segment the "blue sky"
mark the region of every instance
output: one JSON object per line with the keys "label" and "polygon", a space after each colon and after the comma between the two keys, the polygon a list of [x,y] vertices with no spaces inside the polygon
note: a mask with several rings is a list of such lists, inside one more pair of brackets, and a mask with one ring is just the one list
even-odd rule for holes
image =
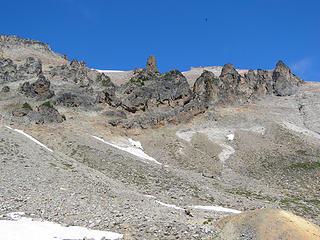
{"label": "blue sky", "polygon": [[155,54],[159,70],[165,72],[173,68],[183,71],[187,70],[191,67],[223,65],[228,62],[233,63],[237,68],[268,69],[274,68],[277,61],[281,59],[292,68],[292,72],[306,80],[320,80],[320,1],[314,0],[297,1],[273,0],[231,0],[227,1],[205,0],[163,0],[159,1],[135,0],[64,0],[42,1],[38,0],[20,1],[12,0],[1,2],[0,27],[1,34],[12,34],[49,43],[52,49],[57,52],[68,55],[70,61],[74,58],[85,61],[90,68],[129,70],[139,67],[144,67],[148,56]]}

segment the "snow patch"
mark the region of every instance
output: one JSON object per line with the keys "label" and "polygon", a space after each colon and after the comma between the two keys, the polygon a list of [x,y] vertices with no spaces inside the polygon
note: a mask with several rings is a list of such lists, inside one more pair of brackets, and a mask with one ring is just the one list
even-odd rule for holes
{"label": "snow patch", "polygon": [[150,198],[157,198],[155,196],[151,195],[145,195],[145,197]]}
{"label": "snow patch", "polygon": [[125,71],[115,70],[105,70],[93,69],[91,70],[95,70],[99,72],[100,73],[114,73],[123,72]]}
{"label": "snow patch", "polygon": [[188,206],[191,208],[205,210],[211,211],[226,212],[238,214],[242,212],[241,211],[233,209],[226,208],[219,206],[204,206],[196,205],[194,206]]}
{"label": "snow patch", "polygon": [[141,141],[134,141],[133,139],[129,138],[128,140],[134,148],[135,147],[136,147],[142,150],[143,150],[143,148],[140,142]]}
{"label": "snow patch", "polygon": [[233,141],[235,136],[233,135],[235,134],[229,134],[226,136],[228,141]]}
{"label": "snow patch", "polygon": [[172,204],[167,204],[160,201],[156,200],[156,204],[157,203],[161,205],[166,207],[171,208],[178,210],[183,210],[184,212],[185,209]]}
{"label": "snow patch", "polygon": [[75,240],[84,239],[85,237],[89,239],[100,240],[103,238],[114,240],[118,239],[122,239],[123,235],[116,233],[104,231],[91,230],[83,227],[72,226],[68,227],[64,227],[58,224],[46,221],[34,221],[30,218],[22,218],[16,221],[2,220],[0,221],[1,239],[12,240],[18,240],[22,239],[27,240]]}
{"label": "snow patch", "polygon": [[14,129],[8,126],[5,127],[7,128],[14,131],[19,133],[25,136],[34,142],[47,150],[51,152],[53,152],[53,150],[52,150],[40,142],[36,139],[26,133],[21,130],[17,129]]}
{"label": "snow patch", "polygon": [[98,137],[94,136],[91,136],[94,138],[100,141],[113,147],[129,153],[138,157],[155,163],[155,164],[162,165],[160,162],[156,161],[156,160],[145,153],[139,148],[128,146],[125,147],[116,145],[116,144],[108,142]]}

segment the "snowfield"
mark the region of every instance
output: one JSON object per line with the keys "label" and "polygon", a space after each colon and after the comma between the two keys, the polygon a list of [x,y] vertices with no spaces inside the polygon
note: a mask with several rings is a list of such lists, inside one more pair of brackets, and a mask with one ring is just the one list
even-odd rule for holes
{"label": "snowfield", "polygon": [[102,238],[113,240],[122,239],[123,235],[116,233],[104,231],[91,230],[83,227],[72,226],[68,227],[64,227],[58,224],[46,221],[35,221],[30,218],[19,218],[21,219],[12,218],[15,220],[0,220],[0,227],[1,239],[10,240],[74,240],[78,240],[86,238],[90,239],[99,240],[104,239]]}

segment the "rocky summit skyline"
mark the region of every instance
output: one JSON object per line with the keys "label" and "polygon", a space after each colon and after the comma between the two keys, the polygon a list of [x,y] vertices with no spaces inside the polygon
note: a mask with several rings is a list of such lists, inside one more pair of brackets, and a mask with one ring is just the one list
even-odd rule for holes
{"label": "rocky summit skyline", "polygon": [[[53,52],[48,44],[16,36],[0,35],[0,235],[13,240],[9,226],[27,227],[26,233],[44,221],[43,226],[49,229],[56,222],[54,233],[41,232],[41,237],[67,233],[64,226],[79,226],[82,230],[68,232],[78,235],[59,235],[62,239],[283,239],[320,239],[320,188],[320,123],[318,119],[320,111],[320,84],[316,82],[307,82],[295,75],[283,61],[279,60],[273,69],[236,69],[232,63],[227,63],[223,66],[191,67],[189,71],[181,72],[174,69],[161,74],[155,55],[146,59],[145,68],[138,68],[128,71],[102,70],[90,69],[84,61],[71,60],[65,55]],[[34,224],[22,225],[31,219]],[[100,230],[93,234],[88,229]]]}

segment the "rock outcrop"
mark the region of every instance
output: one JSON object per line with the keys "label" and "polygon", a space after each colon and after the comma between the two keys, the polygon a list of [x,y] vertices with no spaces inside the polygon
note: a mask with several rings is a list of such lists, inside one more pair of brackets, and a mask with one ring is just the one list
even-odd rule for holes
{"label": "rock outcrop", "polygon": [[11,60],[12,59],[0,57],[0,84],[13,82],[25,80],[29,80],[35,78],[41,74],[42,72],[42,64],[40,60],[32,57],[28,57],[25,61],[25,63],[18,66]]}
{"label": "rock outcrop", "polygon": [[146,70],[152,72],[158,72],[158,70],[156,64],[155,56],[149,56],[148,60],[147,61]]}
{"label": "rock outcrop", "polygon": [[64,93],[60,93],[53,101],[54,104],[57,105],[68,107],[79,107],[81,106],[88,107],[93,105],[95,100],[92,96],[91,98],[92,92],[90,96],[89,93],[85,92],[66,92]]}
{"label": "rock outcrop", "polygon": [[198,114],[203,112],[211,106],[231,104],[241,104],[255,100],[264,97],[269,94],[273,94],[284,96],[293,94],[302,81],[296,77],[290,72],[289,68],[280,61],[271,75],[270,71],[259,70],[249,70],[245,75],[240,75],[231,63],[226,64],[222,69],[220,76],[216,77],[211,71],[204,71],[196,81],[192,90],[191,90],[185,77],[177,69],[164,74],[143,69],[136,69],[133,76],[130,81],[120,87],[117,87],[111,83],[103,91],[99,93],[96,102],[107,104],[114,108],[123,110],[127,115],[111,120],[110,123],[115,126],[120,126],[128,128],[139,126],[143,128],[167,122],[177,122],[185,121]]}
{"label": "rock outcrop", "polygon": [[[198,111],[203,111],[203,109],[194,103],[194,95],[187,82],[185,77],[177,70],[173,70],[165,74],[152,72],[145,69],[136,69],[133,76],[130,81],[118,88],[111,85],[102,92],[98,97],[98,102],[106,103],[113,107],[123,109],[127,114],[121,118],[114,119],[109,122],[113,125],[122,126],[127,128],[140,126],[145,128],[146,127],[164,123],[167,122],[176,122],[185,121],[194,115],[198,114]],[[192,109],[198,109],[193,112]]]}
{"label": "rock outcrop", "polygon": [[87,87],[98,80],[102,80],[100,74],[96,71],[90,69],[86,66],[85,62],[78,62],[77,60],[73,60],[70,64],[66,64],[57,66],[52,68],[50,71],[49,75],[50,79],[54,80],[55,81],[61,81],[73,83],[82,87]]}
{"label": "rock outcrop", "polygon": [[35,108],[36,110],[33,109],[28,103],[24,103],[21,107],[17,108],[12,111],[12,115],[17,118],[18,118],[18,122],[26,124],[34,124],[32,123],[39,124],[60,123],[61,123],[65,120],[65,116],[60,114],[57,109],[55,109],[53,105],[48,101]]}
{"label": "rock outcrop", "polygon": [[297,88],[297,87],[304,81],[292,74],[289,67],[285,65],[282,61],[279,61],[276,66],[275,71],[274,69],[272,77],[274,84],[273,82],[273,87],[275,95],[280,96],[286,96],[294,94]]}
{"label": "rock outcrop", "polygon": [[304,82],[291,73],[289,68],[282,61],[278,61],[276,69],[271,73],[260,69],[256,71],[250,69],[243,77],[236,71],[232,64],[229,63],[224,66],[218,79],[212,72],[204,71],[196,81],[193,88],[194,93],[202,100],[215,105],[222,104],[246,103],[273,93],[278,96],[288,96],[294,94],[298,86]]}
{"label": "rock outcrop", "polygon": [[44,100],[49,99],[55,95],[53,91],[50,88],[50,81],[49,81],[42,75],[40,75],[38,79],[38,80],[31,84],[29,82],[25,82],[21,87],[20,90],[23,94],[27,96],[27,97],[36,98],[41,101]]}

